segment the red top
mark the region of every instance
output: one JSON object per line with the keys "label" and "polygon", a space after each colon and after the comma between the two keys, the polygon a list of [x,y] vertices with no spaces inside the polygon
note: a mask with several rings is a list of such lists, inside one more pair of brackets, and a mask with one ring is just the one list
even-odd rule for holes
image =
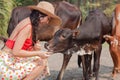
{"label": "red top", "polygon": [[[27,39],[26,39],[22,47],[23,50],[26,50],[32,46],[32,37],[31,37]],[[8,39],[6,42],[6,46],[11,49],[13,49],[15,41],[13,40]],[[26,25],[20,30],[20,31],[25,27],[30,24],[30,23]],[[17,33],[15,37],[18,35]],[[19,33],[19,32],[18,31],[18,33]]]}

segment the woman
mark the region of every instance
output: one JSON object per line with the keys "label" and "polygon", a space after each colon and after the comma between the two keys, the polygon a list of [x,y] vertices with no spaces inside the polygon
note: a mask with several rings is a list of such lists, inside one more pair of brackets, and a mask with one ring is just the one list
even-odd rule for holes
{"label": "woman", "polygon": [[32,11],[31,16],[27,18],[18,23],[18,24],[10,36],[6,43],[6,45],[3,50],[0,51],[0,78],[1,78],[0,80],[35,80],[37,77],[38,79],[36,80],[40,80],[44,77],[49,74],[47,66],[47,59],[50,55],[50,52],[46,52],[40,51],[40,46],[37,46],[36,35],[35,37],[37,27],[38,25],[42,25],[47,23],[54,26],[59,26],[61,23],[61,21],[59,17],[54,14],[54,8],[52,4],[48,2],[42,1],[36,6],[28,6]]}

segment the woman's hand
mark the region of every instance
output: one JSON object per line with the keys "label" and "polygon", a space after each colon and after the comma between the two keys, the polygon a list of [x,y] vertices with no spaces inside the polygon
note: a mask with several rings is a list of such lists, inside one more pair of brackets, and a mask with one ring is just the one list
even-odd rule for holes
{"label": "woman's hand", "polygon": [[50,56],[51,52],[46,52],[40,51],[40,53],[38,53],[38,56],[42,58],[43,59],[48,58]]}
{"label": "woman's hand", "polygon": [[36,50],[36,51],[41,49],[40,43],[39,39],[35,44],[34,46],[34,50]]}

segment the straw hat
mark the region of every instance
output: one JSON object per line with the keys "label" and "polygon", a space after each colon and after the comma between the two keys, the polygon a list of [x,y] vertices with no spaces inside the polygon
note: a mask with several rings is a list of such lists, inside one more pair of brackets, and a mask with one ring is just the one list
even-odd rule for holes
{"label": "straw hat", "polygon": [[32,10],[37,10],[51,17],[51,19],[49,23],[54,26],[60,26],[61,24],[61,19],[56,15],[55,14],[55,9],[51,3],[44,1],[42,1],[38,3],[36,7],[36,5],[30,6],[27,7],[30,8]]}

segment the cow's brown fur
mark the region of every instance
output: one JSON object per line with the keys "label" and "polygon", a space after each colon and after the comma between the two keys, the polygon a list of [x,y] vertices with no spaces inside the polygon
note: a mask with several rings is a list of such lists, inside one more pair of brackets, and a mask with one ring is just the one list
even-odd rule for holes
{"label": "cow's brown fur", "polygon": [[[61,26],[50,26],[49,24],[45,26],[42,27],[41,24],[38,29],[38,33],[36,34],[37,38],[38,39],[42,41],[46,41],[50,40],[53,36],[55,32],[61,28],[67,28],[74,29],[80,24],[81,20],[81,14],[82,16],[80,9],[75,6],[74,6],[71,4],[65,1],[60,1],[62,2],[57,2],[51,3],[54,5],[55,9],[55,14],[61,18],[62,19],[62,23]],[[28,8],[24,7],[18,7],[14,9],[13,9],[10,21],[9,22],[8,29],[7,31],[9,35],[10,35],[17,24],[23,19],[29,16],[31,12]],[[23,12],[22,13],[21,15],[21,10],[22,11],[25,11]]]}

